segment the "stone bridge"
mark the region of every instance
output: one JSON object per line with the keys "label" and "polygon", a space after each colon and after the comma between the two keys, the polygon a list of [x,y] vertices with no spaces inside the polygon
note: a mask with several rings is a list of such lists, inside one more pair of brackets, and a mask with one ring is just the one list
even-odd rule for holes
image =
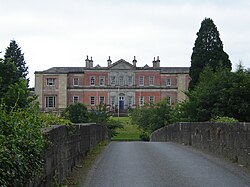
{"label": "stone bridge", "polygon": [[[177,123],[157,130],[151,136],[151,142],[111,142],[106,148],[91,170],[85,184],[80,184],[81,186],[96,187],[131,187],[178,186],[198,186],[227,186],[250,186],[250,171],[249,167],[250,159],[250,123]],[[41,178],[37,180],[35,185],[46,186],[50,186],[56,173],[59,182],[63,180],[74,165],[76,165],[80,158],[100,141],[110,138],[108,131],[105,127],[94,124],[82,125],[84,124],[78,124],[70,131],[61,126],[50,128],[45,131],[45,136],[51,141],[45,153],[46,161],[46,174]]]}
{"label": "stone bridge", "polygon": [[212,123],[208,122],[204,123],[184,123],[182,122],[161,128],[151,134],[151,141],[167,141],[180,143],[186,145],[192,146],[199,149],[207,151],[216,155],[221,156],[228,159],[246,166],[250,165],[250,123]]}
{"label": "stone bridge", "polygon": [[53,185],[57,179],[58,183],[62,182],[66,177],[85,155],[100,142],[104,140],[110,140],[110,135],[109,130],[104,126],[93,123],[88,124],[75,124],[71,127],[56,125],[49,128],[44,129],[44,135],[46,139],[47,143],[44,155],[45,161],[45,170],[43,175],[35,179],[29,186],[45,186],[43,187],[53,186]]}

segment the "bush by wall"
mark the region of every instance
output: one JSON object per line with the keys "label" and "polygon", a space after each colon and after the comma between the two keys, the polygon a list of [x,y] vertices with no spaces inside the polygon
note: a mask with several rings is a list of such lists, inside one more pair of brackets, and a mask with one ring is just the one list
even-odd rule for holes
{"label": "bush by wall", "polygon": [[42,125],[42,121],[38,114],[38,110],[34,109],[35,105],[25,109],[14,109],[10,111],[6,110],[4,106],[0,104],[0,186],[23,186],[29,182],[33,177],[37,175],[42,171],[43,165],[43,158],[42,160],[44,145],[44,141],[43,136],[41,131]]}

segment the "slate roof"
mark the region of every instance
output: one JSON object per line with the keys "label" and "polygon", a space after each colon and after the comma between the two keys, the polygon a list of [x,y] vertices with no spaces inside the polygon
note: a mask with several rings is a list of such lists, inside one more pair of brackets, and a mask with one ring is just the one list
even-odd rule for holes
{"label": "slate roof", "polygon": [[189,69],[191,68],[187,67],[161,67],[160,70],[161,68],[161,73],[187,73],[188,74],[189,73]]}
{"label": "slate roof", "polygon": [[83,73],[85,68],[83,67],[53,67],[47,70],[36,72],[39,73]]}
{"label": "slate roof", "polygon": [[[131,68],[134,67],[133,65],[126,61],[122,59],[112,64],[111,66],[107,67],[103,67],[97,66],[92,68],[80,67],[53,67],[49,69],[42,71],[37,71],[34,73],[54,73],[58,74],[63,73],[84,73],[85,70],[92,70],[90,69],[97,70],[107,70],[122,62],[128,64]],[[176,74],[177,73],[189,73],[189,67],[162,67],[156,68],[150,67],[147,65],[143,66],[145,67],[136,67],[137,70],[141,70],[145,69],[149,70],[150,69],[154,70],[155,69],[160,70],[161,73],[169,74],[172,73]]]}

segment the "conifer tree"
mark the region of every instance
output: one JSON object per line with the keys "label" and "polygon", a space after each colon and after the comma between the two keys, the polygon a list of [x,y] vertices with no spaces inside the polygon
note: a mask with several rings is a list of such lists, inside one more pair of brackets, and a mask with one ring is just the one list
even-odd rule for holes
{"label": "conifer tree", "polygon": [[28,75],[28,67],[26,67],[26,63],[24,59],[24,55],[21,50],[21,49],[18,45],[15,40],[11,40],[10,44],[6,49],[6,51],[4,57],[5,62],[13,62],[15,64],[16,68],[16,76],[19,78],[23,78],[27,80],[26,76]]}
{"label": "conifer tree", "polygon": [[202,22],[193,48],[193,52],[191,58],[191,65],[190,72],[191,82],[190,80],[189,90],[193,90],[193,89],[198,82],[200,74],[206,66],[210,66],[214,72],[218,69],[225,68],[231,70],[231,66],[232,66],[228,55],[223,49],[223,44],[220,38],[219,32],[218,32],[217,28],[212,19],[208,18],[205,18]]}
{"label": "conifer tree", "polygon": [[29,98],[29,94],[30,92],[28,87],[28,83],[29,81],[26,77],[28,73],[28,68],[25,66],[26,62],[25,63],[23,52],[22,54],[21,49],[13,39],[10,43],[9,47],[6,48],[6,52],[4,56],[4,59],[0,59],[0,105],[2,103],[7,106],[7,109],[10,110],[14,107],[17,108],[23,108],[27,107],[29,103],[35,99],[36,98]]}

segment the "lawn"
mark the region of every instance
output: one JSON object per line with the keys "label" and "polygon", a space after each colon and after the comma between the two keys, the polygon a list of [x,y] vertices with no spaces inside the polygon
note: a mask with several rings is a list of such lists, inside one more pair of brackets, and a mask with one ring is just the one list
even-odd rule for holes
{"label": "lawn", "polygon": [[124,127],[123,129],[117,129],[118,135],[112,138],[113,141],[139,141],[140,139],[139,137],[141,132],[137,127],[136,125],[132,125],[130,121],[129,117],[114,117],[113,119],[121,122]]}

